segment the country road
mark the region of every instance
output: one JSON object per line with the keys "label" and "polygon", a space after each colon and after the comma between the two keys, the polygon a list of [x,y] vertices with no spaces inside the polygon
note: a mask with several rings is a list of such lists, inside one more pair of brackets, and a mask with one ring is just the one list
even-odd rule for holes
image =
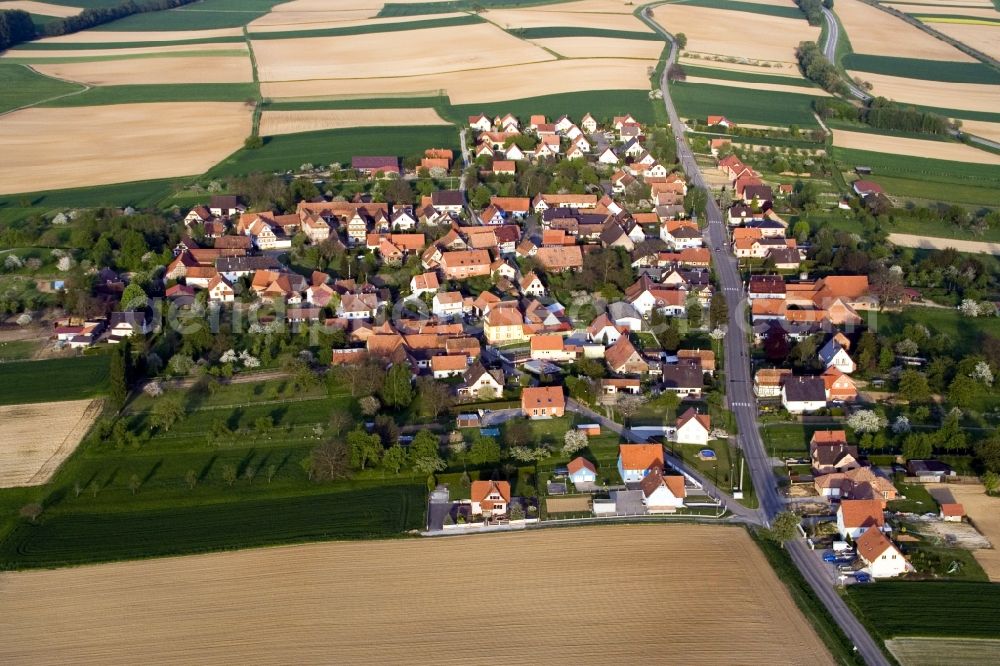
{"label": "country road", "polygon": [[[825,44],[821,45],[824,55],[832,64],[837,65],[836,56],[837,44],[839,39],[840,26],[832,10],[822,6],[823,17],[827,28],[826,34],[827,38]],[[847,82],[851,95],[862,101],[868,100],[871,96],[852,82]]]}
{"label": "country road", "polygon": [[[667,72],[678,55],[678,49],[670,34],[647,15],[649,4],[638,11],[637,15],[653,29],[670,41],[671,48],[660,82],[664,102],[676,141],[679,162],[694,184],[706,192],[706,239],[715,259],[714,266],[729,309],[729,331],[725,338],[727,397],[729,409],[735,416],[739,429],[739,444],[749,467],[759,502],[762,522],[769,525],[771,519],[785,508],[784,502],[777,492],[776,480],[760,434],[757,418],[757,408],[752,381],[745,292],[735,257],[731,251],[723,215],[694,158],[668,89]],[[796,539],[786,544],[795,564],[823,604],[830,615],[870,666],[888,666],[888,661],[875,641],[853,614],[825,576],[822,561],[811,552],[802,540]]]}

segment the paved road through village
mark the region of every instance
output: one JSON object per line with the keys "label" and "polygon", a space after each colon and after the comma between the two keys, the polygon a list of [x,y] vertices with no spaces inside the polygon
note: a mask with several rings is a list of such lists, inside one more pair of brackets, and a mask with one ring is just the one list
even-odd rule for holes
{"label": "paved road through village", "polygon": [[[677,45],[671,40],[671,50],[660,81],[663,98],[677,145],[678,160],[696,187],[703,189],[708,194],[706,209],[706,239],[711,249],[718,278],[729,308],[729,330],[725,340],[725,360],[728,402],[739,427],[739,444],[743,450],[760,504],[760,519],[766,524],[785,507],[777,491],[775,477],[761,438],[757,420],[757,410],[751,374],[745,292],[734,255],[730,251],[724,217],[699,169],[686,138],[685,129],[670,98],[667,82],[667,72],[677,56]],[[888,662],[879,647],[824,576],[822,561],[811,552],[803,541],[798,539],[786,544],[794,562],[831,615],[869,665],[888,666]],[[669,40],[671,36],[647,15],[644,8],[639,15],[648,24]]]}

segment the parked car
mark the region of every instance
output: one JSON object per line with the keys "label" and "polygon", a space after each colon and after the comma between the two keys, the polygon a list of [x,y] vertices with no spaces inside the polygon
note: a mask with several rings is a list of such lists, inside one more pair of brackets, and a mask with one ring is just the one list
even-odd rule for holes
{"label": "parked car", "polygon": [[831,552],[827,552],[823,554],[823,561],[829,563],[834,563],[838,561],[838,557],[835,553]]}
{"label": "parked car", "polygon": [[868,583],[872,581],[872,577],[868,573],[862,572],[855,572],[854,576],[856,581],[859,583]]}

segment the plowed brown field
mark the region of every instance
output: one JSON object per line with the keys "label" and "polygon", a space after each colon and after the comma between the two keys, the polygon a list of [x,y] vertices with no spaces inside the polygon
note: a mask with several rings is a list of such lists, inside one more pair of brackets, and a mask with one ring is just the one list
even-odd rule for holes
{"label": "plowed brown field", "polygon": [[139,663],[285,663],[392,664],[635,663],[717,664],[730,663],[834,663],[748,535],[738,528],[680,525],[637,525],[581,528],[425,540],[319,544],[77,568],[0,575],[0,663],[134,664]]}
{"label": "plowed brown field", "polygon": [[4,406],[0,407],[0,484],[2,488],[44,484],[60,465],[76,448],[100,412],[99,401],[81,400],[75,401]]}

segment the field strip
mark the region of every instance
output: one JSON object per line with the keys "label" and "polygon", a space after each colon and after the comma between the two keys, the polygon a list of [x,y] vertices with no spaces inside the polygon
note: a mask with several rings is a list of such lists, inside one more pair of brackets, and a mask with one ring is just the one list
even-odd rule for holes
{"label": "field strip", "polygon": [[962,130],[970,134],[1000,143],[1000,123],[974,120],[968,120],[962,119]]}
{"label": "field strip", "polygon": [[387,95],[411,96],[444,90],[454,104],[496,102],[587,90],[650,89],[646,68],[657,65],[655,61],[602,59],[572,59],[433,75],[376,79],[339,79],[262,83],[261,90],[265,98],[276,100],[348,96],[356,98]]}
{"label": "field strip", "polygon": [[916,18],[923,23],[928,24],[941,24],[970,25],[1000,27],[1000,19],[993,17],[989,20],[985,18],[969,17],[920,16],[918,16]]}
{"label": "field strip", "polygon": [[264,111],[261,119],[260,132],[261,136],[271,136],[304,132],[355,127],[449,125],[449,121],[443,120],[434,108],[394,108],[392,109],[344,109],[340,110]]}
{"label": "field strip", "polygon": [[654,32],[649,26],[631,14],[604,14],[599,17],[589,13],[558,11],[533,11],[529,9],[497,9],[484,12],[480,15],[487,20],[506,29],[546,27],[578,27],[589,28],[598,27],[609,30],[620,30],[646,32]]}
{"label": "field strip", "polygon": [[964,638],[896,637],[885,642],[887,648],[902,666],[965,666],[969,664],[1000,663],[1000,640]]}
{"label": "field strip", "polygon": [[993,58],[1000,58],[1000,25],[982,25],[947,23],[934,23],[934,29],[975,49]]}
{"label": "field strip", "polygon": [[559,37],[555,38],[532,39],[531,42],[568,58],[608,57],[623,58],[657,59],[661,54],[664,48],[664,43],[656,41],[651,41],[598,37]]}
{"label": "field strip", "polygon": [[573,2],[559,3],[548,5],[525,7],[523,11],[544,12],[571,13],[618,14],[632,14],[636,6],[630,2],[624,2],[620,0],[578,0]]}
{"label": "field strip", "polygon": [[693,76],[688,76],[684,81],[694,84],[705,84],[745,89],[762,90],[774,92],[783,92],[799,94],[806,94],[816,96],[831,96],[828,92],[814,86],[807,85],[779,84],[751,82]]}
{"label": "field strip", "polygon": [[767,66],[747,63],[731,62],[713,59],[713,56],[696,57],[685,50],[685,54],[677,61],[682,65],[711,68],[720,70],[777,76],[785,76],[791,78],[803,78],[797,66],[793,63],[772,61],[767,63]]}
{"label": "field strip", "polygon": [[34,14],[52,17],[63,18],[74,16],[82,11],[82,7],[78,7],[28,0],[18,0],[6,1],[0,2],[0,10],[22,10]]}
{"label": "field strip", "polygon": [[344,28],[364,26],[377,26],[397,23],[418,22],[422,20],[435,20],[468,16],[465,12],[449,12],[428,17],[412,16],[372,18],[353,18],[315,21],[297,20],[289,20],[290,14],[286,13],[278,14],[284,21],[280,23],[260,23],[266,18],[276,16],[272,13],[260,18],[248,24],[248,30],[252,33],[261,33],[309,30],[319,30],[327,28]]}
{"label": "field strip", "polygon": [[0,488],[40,485],[48,481],[62,463],[76,448],[100,412],[101,400],[86,400],[0,406]]}
{"label": "field strip", "polygon": [[1000,13],[994,8],[992,4],[986,4],[979,6],[968,6],[926,5],[918,6],[893,3],[884,5],[909,14],[918,16],[922,14],[963,16],[990,18],[1000,18]]}
{"label": "field strip", "polygon": [[[565,660],[567,646],[573,646],[575,664],[658,662],[668,650],[671,664],[778,663],[833,664],[825,648],[747,533],[739,528],[684,525],[635,525],[543,530],[476,537],[313,544],[42,571],[0,574],[5,613],[0,618],[0,661],[7,663],[326,663],[335,650],[337,663],[441,664],[450,665],[493,662],[500,653],[506,663],[557,663]],[[482,631],[484,603],[504,614],[503,631]],[[472,565],[487,559],[514,573],[498,587],[496,567]],[[456,566],[462,569],[461,577],[440,575]],[[664,621],[669,622],[669,645],[664,645]]]}
{"label": "field strip", "polygon": [[907,7],[918,5],[922,6],[927,5],[945,8],[986,7],[995,8],[992,0],[897,0],[896,2],[882,3],[892,7],[901,8],[895,6]]}
{"label": "field strip", "polygon": [[[987,574],[991,582],[1000,582],[1000,497],[988,496],[982,484],[950,484],[940,485],[934,484],[930,489],[936,500],[940,497],[962,504],[971,522],[991,543],[993,548],[973,551],[973,555]],[[993,254],[1000,254],[1000,243],[994,243]]]}
{"label": "field strip", "polygon": [[915,58],[919,59],[970,62],[975,62],[974,58],[893,15],[857,0],[837,0],[835,12],[846,32],[855,53]]}
{"label": "field strip", "polygon": [[96,86],[147,84],[212,83],[242,83],[254,81],[250,59],[245,52],[244,57],[176,58],[158,58],[140,63],[132,60],[119,60],[107,62],[45,63],[36,63],[33,68],[45,75]]}
{"label": "field strip", "polygon": [[[82,94],[92,89],[91,86],[74,81],[63,80],[64,83],[81,86],[78,90],[73,91],[40,100],[35,101],[25,105],[0,113],[0,117],[25,109],[40,105],[57,100]],[[22,66],[40,75],[42,74],[30,66],[22,64]]]}
{"label": "field strip", "polygon": [[[800,42],[819,39],[820,28],[811,26],[804,20],[720,9],[690,6],[682,4],[666,4],[652,9],[654,20],[670,33],[684,33],[687,37],[687,50],[753,60],[795,61],[795,50]],[[746,35],[767,35],[767,39],[725,39],[724,34],[731,29]]]}
{"label": "field strip", "polygon": [[167,102],[68,108],[30,108],[6,115],[0,121],[0,144],[6,147],[5,159],[0,164],[0,193],[4,194],[49,189],[61,189],[185,176],[202,173],[241,147],[251,128],[251,110],[242,103],[206,102]]}
{"label": "field strip", "polygon": [[835,147],[884,153],[969,163],[1000,165],[1000,155],[971,147],[963,143],[909,138],[863,132],[855,132],[836,129],[833,134],[833,143]]}
{"label": "field strip", "polygon": [[900,102],[930,106],[936,106],[944,101],[948,103],[947,108],[994,113],[1000,108],[1000,86],[984,84],[943,82],[913,79],[858,71],[848,71],[849,75],[871,83],[875,94]]}
{"label": "field strip", "polygon": [[919,235],[896,233],[889,233],[888,238],[889,242],[901,247],[924,249],[943,250],[952,248],[960,252],[971,253],[1000,255],[1000,243],[930,237]]}
{"label": "field strip", "polygon": [[247,52],[238,43],[228,42],[224,43],[211,43],[192,45],[177,45],[146,47],[134,47],[115,49],[82,49],[48,50],[14,49],[6,51],[0,59],[0,63],[12,60],[39,62],[51,59],[70,59],[74,60],[123,58],[190,55],[209,55],[217,52],[230,55]]}
{"label": "field strip", "polygon": [[242,31],[239,27],[218,29],[182,31],[136,31],[132,32],[87,30],[67,35],[43,39],[41,43],[50,44],[71,43],[75,44],[96,43],[115,43],[173,41],[181,40],[210,39],[221,37],[237,37],[242,36]]}

